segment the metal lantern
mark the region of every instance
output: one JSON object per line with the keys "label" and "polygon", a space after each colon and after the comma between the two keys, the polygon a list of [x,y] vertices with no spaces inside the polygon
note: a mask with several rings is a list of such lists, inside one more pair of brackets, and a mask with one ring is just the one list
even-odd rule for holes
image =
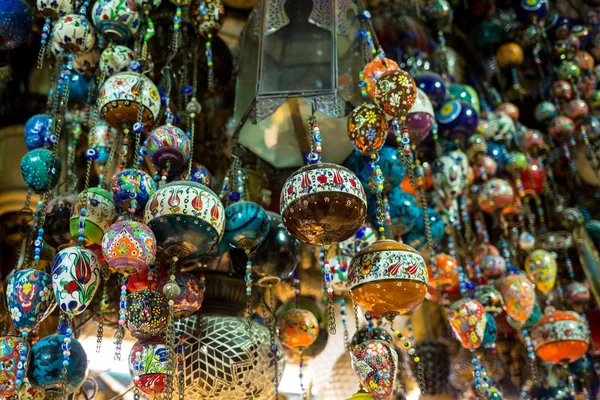
{"label": "metal lantern", "polygon": [[356,33],[361,27],[358,16],[361,11],[359,3],[351,0],[319,0],[294,2],[283,0],[270,1],[260,0],[250,17],[242,37],[242,41],[234,111],[234,137],[239,138],[239,143],[276,168],[298,167],[304,164],[304,156],[309,150],[304,122],[314,109],[318,120],[328,161],[340,163],[352,152],[352,146],[345,134],[348,115],[360,98],[360,91],[355,80],[363,66],[360,39]]}

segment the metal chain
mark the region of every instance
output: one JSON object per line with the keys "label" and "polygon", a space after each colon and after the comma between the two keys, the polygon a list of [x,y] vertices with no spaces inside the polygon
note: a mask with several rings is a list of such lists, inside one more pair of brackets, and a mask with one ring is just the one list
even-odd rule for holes
{"label": "metal chain", "polygon": [[359,329],[359,312],[357,303],[353,301],[353,307],[355,322],[355,330],[358,331]]}
{"label": "metal chain", "polygon": [[277,318],[274,313],[274,309],[275,305],[274,300],[273,289],[272,285],[269,285],[269,305],[272,314],[270,318],[269,330],[270,336],[271,351],[273,352],[274,362],[274,375],[273,382],[274,386],[275,400],[278,400],[279,396],[279,376],[278,347],[276,341]]}
{"label": "metal chain", "polygon": [[108,282],[110,273],[108,268],[106,264],[102,270],[103,288],[102,297],[100,306],[99,319],[97,330],[97,334],[96,353],[100,353],[103,336],[103,328],[105,316],[104,317],[105,311],[108,305]]}
{"label": "metal chain", "polygon": [[136,386],[133,394],[134,400],[140,400],[141,398],[141,394],[140,389]]}
{"label": "metal chain", "polygon": [[[172,398],[174,387],[174,381],[176,370],[176,353],[175,349],[176,341],[176,333],[174,321],[174,309],[173,302],[171,299],[168,304],[169,311],[165,336],[165,340],[167,351],[166,372],[167,370],[165,389],[163,399],[171,400]],[[172,277],[175,273],[177,260],[174,256],[169,271],[169,276]],[[171,278],[171,282],[175,281]]]}
{"label": "metal chain", "polygon": [[423,367],[422,362],[418,362],[417,365],[417,378],[419,387],[421,392],[421,396],[427,396],[427,388],[425,380]]}

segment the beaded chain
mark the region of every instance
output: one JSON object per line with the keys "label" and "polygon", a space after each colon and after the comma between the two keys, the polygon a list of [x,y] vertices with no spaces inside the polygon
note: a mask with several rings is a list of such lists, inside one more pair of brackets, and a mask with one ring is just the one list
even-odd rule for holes
{"label": "beaded chain", "polygon": [[300,360],[299,361],[299,379],[301,391],[301,398],[302,400],[306,400],[307,398],[307,393],[303,380],[306,364],[305,364],[303,351],[301,348],[299,355]]}
{"label": "beaded chain", "polygon": [[121,286],[119,306],[119,317],[118,324],[115,336],[115,347],[114,360],[119,361],[121,360],[121,356],[122,342],[125,333],[124,328],[126,321],[127,295],[127,287],[128,279],[126,275],[122,275],[121,280]]}
{"label": "beaded chain", "polygon": [[399,330],[393,330],[394,335],[400,339],[402,348],[407,351],[408,355],[412,357],[414,362],[417,364],[417,380],[419,387],[421,391],[421,395],[426,396],[426,386],[424,378],[424,374],[422,365],[420,362],[421,360],[417,354],[416,350],[412,345],[411,341],[404,336]]}
{"label": "beaded chain", "polygon": [[343,328],[343,333],[344,347],[345,351],[350,349],[349,334],[347,324],[347,312],[345,299],[342,298],[340,301],[340,308],[341,320]]}
{"label": "beaded chain", "polygon": [[253,284],[252,267],[252,259],[253,255],[250,248],[246,248],[245,252],[247,259],[244,279],[246,287],[246,311],[247,317],[248,331],[251,332],[252,328],[252,288]]}
{"label": "beaded chain", "polygon": [[326,289],[327,297],[328,319],[328,330],[329,334],[334,335],[336,334],[336,316],[333,297],[333,276],[327,255],[328,251],[328,246],[323,246],[320,250],[320,262],[322,266],[322,272],[324,277]]}
{"label": "beaded chain", "polygon": [[176,274],[175,276],[177,262],[179,261],[177,256],[172,257],[169,272],[169,280],[163,287],[163,293],[167,299],[169,311],[165,336],[166,337],[167,359],[166,368],[167,372],[165,390],[163,398],[171,400],[173,395],[177,353],[176,348],[176,331],[174,321],[174,309],[175,299],[180,295],[181,290],[176,281]]}
{"label": "beaded chain", "polygon": [[269,285],[269,305],[271,313],[269,324],[270,345],[273,358],[274,366],[274,375],[273,380],[275,396],[274,397],[276,400],[279,399],[279,364],[278,351],[279,351],[276,339],[277,331],[277,319],[273,311],[275,307],[273,287],[272,285]]}
{"label": "beaded chain", "polygon": [[105,266],[102,271],[103,287],[101,300],[100,305],[99,318],[98,323],[97,334],[96,353],[100,353],[103,337],[103,329],[105,318],[105,313],[107,308],[109,304],[108,293],[108,282],[110,274],[108,267]]}

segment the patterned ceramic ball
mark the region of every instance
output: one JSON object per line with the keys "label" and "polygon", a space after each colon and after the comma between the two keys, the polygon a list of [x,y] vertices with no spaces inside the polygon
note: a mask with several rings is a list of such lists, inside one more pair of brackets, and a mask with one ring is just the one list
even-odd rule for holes
{"label": "patterned ceramic ball", "polygon": [[130,71],[130,65],[133,60],[134,62],[134,53],[129,47],[121,45],[115,45],[113,46],[109,46],[104,50],[100,56],[100,70],[108,77],[118,73]]}
{"label": "patterned ceramic ball", "polygon": [[140,26],[140,16],[138,12],[136,4],[133,0],[98,0],[93,7],[92,11],[93,21],[99,31],[109,42],[120,43],[126,43],[130,38],[135,36]]}
{"label": "patterned ceramic ball", "polygon": [[447,87],[442,77],[436,73],[427,71],[413,77],[418,88],[422,90],[427,96],[431,102],[434,108],[438,108],[446,99],[447,93]]}
{"label": "patterned ceramic ball", "polygon": [[112,268],[120,272],[127,274],[137,273],[147,268],[149,264],[154,263],[156,252],[156,240],[153,232],[145,225],[139,222],[129,220],[125,220],[114,223],[105,233],[102,240],[102,251],[107,264]]}
{"label": "patterned ceramic ball", "polygon": [[74,71],[84,76],[89,77],[93,76],[99,63],[100,57],[100,52],[98,48],[94,48],[85,52],[73,55],[73,59],[72,63]]}
{"label": "patterned ceramic ball", "polygon": [[367,93],[371,99],[374,99],[375,84],[380,77],[387,72],[393,70],[398,70],[400,69],[397,63],[391,59],[385,58],[377,57],[368,63],[367,63],[363,71],[363,77]]}
{"label": "patterned ceramic ball", "polygon": [[524,59],[523,49],[516,43],[507,43],[499,47],[496,54],[498,64],[501,68],[514,67],[519,65],[523,63]]}
{"label": "patterned ceramic ball", "polygon": [[136,291],[127,295],[125,315],[126,327],[135,338],[144,339],[160,335],[166,330],[168,314],[168,309],[167,300],[162,293],[152,290],[147,289]]}
{"label": "patterned ceramic ball", "polygon": [[30,118],[26,123],[24,129],[25,142],[28,150],[32,150],[44,147],[50,147],[56,139],[52,131],[52,119],[50,115],[46,114],[37,114]]}
{"label": "patterned ceramic ball", "polygon": [[[70,232],[72,240],[78,240],[81,222],[83,223],[84,245],[97,244],[101,243],[104,233],[117,218],[117,210],[111,193],[104,189],[100,188],[89,188],[88,190],[80,193],[75,200],[70,219]],[[85,218],[81,221],[82,209],[85,209]]]}
{"label": "patterned ceramic ball", "polygon": [[8,281],[6,291],[6,302],[10,315],[13,327],[20,332],[30,332],[37,328],[40,322],[44,320],[53,310],[56,304],[52,291],[52,277],[47,273],[37,269],[20,269],[11,276]]}
{"label": "patterned ceramic ball", "polygon": [[59,196],[49,201],[45,209],[46,217],[44,224],[44,229],[43,238],[49,245],[56,248],[63,244],[68,243],[71,238],[70,233],[70,216],[72,212],[75,199],[75,195],[71,195],[67,196]]}
{"label": "patterned ceramic ball", "polygon": [[28,187],[37,193],[42,193],[55,187],[60,177],[61,165],[59,157],[49,150],[44,148],[38,148],[27,153],[21,160],[21,170],[23,178]]}
{"label": "patterned ceramic ball", "polygon": [[205,0],[202,2],[192,2],[190,9],[190,15],[193,24],[199,34],[206,37],[211,34],[215,34],[221,27],[224,21],[224,12],[225,10],[223,4],[220,0]]}
{"label": "patterned ceramic ball", "polygon": [[380,111],[378,107],[371,103],[363,103],[352,111],[348,117],[348,121],[347,125],[349,138],[357,150],[362,154],[368,156],[376,153],[380,150],[384,143],[387,135],[387,124],[385,114]]}
{"label": "patterned ceramic ball", "polygon": [[20,46],[27,40],[31,31],[31,22],[32,18],[30,8],[26,2],[19,0],[4,0],[0,5],[0,51],[8,51]]}
{"label": "patterned ceramic ball", "polygon": [[146,142],[147,153],[150,157],[154,165],[160,168],[165,168],[168,166],[176,170],[182,168],[188,161],[190,154],[190,141],[183,130],[171,124],[166,124],[153,130]]}
{"label": "patterned ceramic ball", "polygon": [[572,119],[565,116],[557,116],[552,119],[548,127],[548,132],[550,135],[556,142],[561,143],[566,140],[574,133],[575,129],[575,125]]}
{"label": "patterned ceramic ball", "polygon": [[87,356],[82,346],[78,340],[74,338],[70,338],[70,348],[69,363],[67,367],[66,381],[66,385],[62,384],[60,371],[63,369],[63,352],[62,347],[64,340],[64,336],[56,334],[41,339],[32,346],[30,353],[29,367],[27,373],[29,381],[34,388],[45,390],[47,398],[53,398],[53,395],[59,397],[64,385],[67,394],[73,393],[85,380],[87,371]]}
{"label": "patterned ceramic ball", "polygon": [[48,18],[52,21],[56,21],[58,18],[62,18],[68,14],[72,14],[74,10],[74,5],[72,0],[36,0],[37,9],[43,17]]}
{"label": "patterned ceramic ball", "polygon": [[210,188],[212,184],[212,177],[208,169],[201,165],[196,165],[192,170],[190,180],[194,182],[200,183],[208,188]]}
{"label": "patterned ceramic ball", "polygon": [[139,340],[133,345],[129,357],[129,371],[135,385],[141,391],[147,395],[151,396],[160,395],[164,392],[168,373],[168,363],[167,359],[168,349],[163,338],[157,337],[155,338],[143,339]]}
{"label": "patterned ceramic ball", "polygon": [[547,122],[557,115],[559,115],[555,105],[550,101],[543,101],[538,104],[535,109],[535,117],[537,121],[541,123],[543,122]]}
{"label": "patterned ceramic ball", "polygon": [[588,325],[585,318],[574,312],[557,310],[543,316],[539,321],[537,325],[532,331],[531,337],[537,355],[543,360],[555,364],[563,364],[570,363],[579,359],[584,356],[589,347],[589,334]]}
{"label": "patterned ceramic ball", "polygon": [[156,182],[150,175],[143,171],[136,169],[126,169],[113,176],[111,183],[111,187],[115,204],[119,209],[130,211],[133,209],[133,213],[142,213],[149,198],[153,195],[157,188]]}
{"label": "patterned ceramic ball", "polygon": [[484,184],[479,196],[478,202],[481,209],[487,213],[492,213],[493,211],[502,209],[514,203],[514,191],[511,185],[506,180],[494,178],[489,180]]}
{"label": "patterned ceramic ball", "polygon": [[452,100],[444,103],[436,113],[436,117],[440,132],[444,137],[451,138],[458,138],[467,139],[477,131],[478,125],[478,116],[476,111],[471,105],[460,100]]}
{"label": "patterned ceramic ball", "polygon": [[416,84],[410,74],[402,70],[392,70],[387,72],[378,79],[375,85],[374,98],[375,103],[388,115],[399,118],[406,115],[413,105],[416,97]]}
{"label": "patterned ceramic ball", "polygon": [[53,31],[53,45],[59,48],[62,53],[71,54],[83,53],[92,50],[96,41],[96,34],[86,17],[78,14],[70,14],[61,18],[54,24]]}

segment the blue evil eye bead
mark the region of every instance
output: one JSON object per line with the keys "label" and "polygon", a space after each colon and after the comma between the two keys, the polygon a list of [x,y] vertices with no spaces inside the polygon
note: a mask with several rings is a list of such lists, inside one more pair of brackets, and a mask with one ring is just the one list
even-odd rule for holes
{"label": "blue evil eye bead", "polygon": [[89,149],[85,151],[85,158],[88,160],[96,160],[98,159],[100,155],[98,151],[92,148]]}
{"label": "blue evil eye bead", "polygon": [[11,50],[22,45],[27,39],[31,31],[31,12],[27,3],[21,0],[2,0],[0,3],[0,39],[0,51],[4,51]]}
{"label": "blue evil eye bead", "polygon": [[139,61],[135,60],[131,62],[129,66],[132,71],[137,72],[141,69],[141,64]]}
{"label": "blue evil eye bead", "polygon": [[21,170],[23,178],[28,187],[37,193],[42,193],[55,187],[59,179],[61,166],[59,157],[54,155],[49,149],[40,148],[31,151],[24,156],[21,161]]}
{"label": "blue evil eye bead", "polygon": [[191,172],[190,180],[204,185],[205,186],[210,188],[212,183],[212,178],[210,173],[206,167],[199,165],[194,168]]}
{"label": "blue evil eye bead", "polygon": [[142,133],[144,130],[144,124],[140,122],[135,122],[133,126],[133,132],[137,134],[138,133]]}
{"label": "blue evil eye bead", "polygon": [[38,114],[33,116],[26,122],[24,130],[24,138],[28,150],[32,150],[43,147],[49,147],[53,141],[51,140],[52,134],[52,118],[47,114]]}
{"label": "blue evil eye bead", "polygon": [[306,154],[305,158],[305,162],[308,164],[314,164],[318,163],[321,159],[321,155],[315,152],[310,152]]}

